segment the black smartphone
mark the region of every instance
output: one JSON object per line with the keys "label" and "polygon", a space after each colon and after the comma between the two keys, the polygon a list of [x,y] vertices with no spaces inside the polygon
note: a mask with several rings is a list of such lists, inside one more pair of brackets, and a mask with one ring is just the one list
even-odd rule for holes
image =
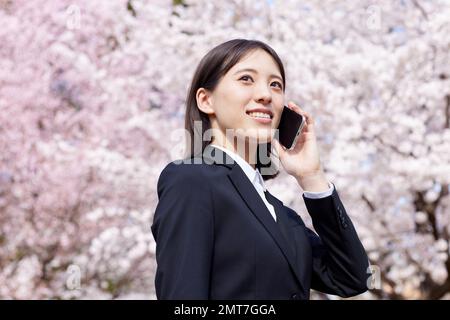
{"label": "black smartphone", "polygon": [[304,117],[286,106],[284,106],[278,128],[278,139],[281,145],[282,145],[288,149],[293,149],[304,125],[305,121]]}

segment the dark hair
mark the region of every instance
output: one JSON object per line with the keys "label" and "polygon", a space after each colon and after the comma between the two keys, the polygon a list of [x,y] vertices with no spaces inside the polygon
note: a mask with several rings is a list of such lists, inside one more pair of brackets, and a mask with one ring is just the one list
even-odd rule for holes
{"label": "dark hair", "polygon": [[[197,92],[199,88],[205,88],[206,90],[213,91],[222,77],[247,54],[256,49],[262,49],[272,56],[279,68],[283,83],[283,93],[285,90],[285,73],[282,61],[274,50],[266,44],[257,40],[237,39],[233,39],[216,46],[205,55],[200,62],[194,74],[186,99],[185,128],[189,134],[186,147],[188,152],[187,157],[192,157],[204,152],[205,147],[211,143],[211,141],[203,141],[203,136],[206,130],[211,128],[209,117],[198,108],[196,97]],[[256,168],[261,171],[261,168],[266,168],[271,174],[262,174],[265,181],[278,175],[278,169],[274,168],[271,160],[264,165],[260,160],[260,148],[264,148],[265,154],[270,157],[271,151],[271,143],[258,144]],[[202,140],[201,150],[194,150],[194,138],[200,136]],[[201,121],[201,133],[194,125],[195,121]]]}

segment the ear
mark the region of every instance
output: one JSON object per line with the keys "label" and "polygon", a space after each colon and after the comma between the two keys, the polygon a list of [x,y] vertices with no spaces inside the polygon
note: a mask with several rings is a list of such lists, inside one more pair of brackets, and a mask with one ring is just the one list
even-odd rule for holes
{"label": "ear", "polygon": [[211,115],[215,113],[215,112],[212,106],[212,100],[211,93],[207,90],[203,88],[199,88],[197,91],[196,96],[197,105],[200,110],[206,114],[210,114]]}

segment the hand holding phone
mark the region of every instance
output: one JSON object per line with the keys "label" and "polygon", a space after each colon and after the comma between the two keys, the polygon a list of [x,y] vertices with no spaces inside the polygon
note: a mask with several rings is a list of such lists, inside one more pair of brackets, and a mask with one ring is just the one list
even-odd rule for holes
{"label": "hand holding phone", "polygon": [[303,116],[292,110],[286,106],[284,106],[278,128],[279,139],[278,139],[281,145],[290,150],[294,148],[298,138],[305,123],[305,119]]}

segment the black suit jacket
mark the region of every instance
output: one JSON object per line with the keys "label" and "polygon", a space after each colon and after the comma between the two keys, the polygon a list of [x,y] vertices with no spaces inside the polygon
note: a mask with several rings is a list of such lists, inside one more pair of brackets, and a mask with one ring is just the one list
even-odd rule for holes
{"label": "black suit jacket", "polygon": [[155,286],[158,299],[309,299],[310,288],[344,297],[360,294],[367,290],[366,282],[368,277],[368,258],[351,221],[336,191],[331,196],[320,199],[304,198],[307,209],[312,218],[313,225],[319,236],[307,227],[298,214],[269,193],[269,201],[273,204],[278,217],[276,223],[252,184],[238,164],[224,152],[208,145],[201,158],[190,158],[191,162],[202,162],[198,164],[179,163],[180,160],[169,163],[159,177],[157,189],[159,199],[154,216],[152,232],[156,242],[156,256],[157,266]]}

